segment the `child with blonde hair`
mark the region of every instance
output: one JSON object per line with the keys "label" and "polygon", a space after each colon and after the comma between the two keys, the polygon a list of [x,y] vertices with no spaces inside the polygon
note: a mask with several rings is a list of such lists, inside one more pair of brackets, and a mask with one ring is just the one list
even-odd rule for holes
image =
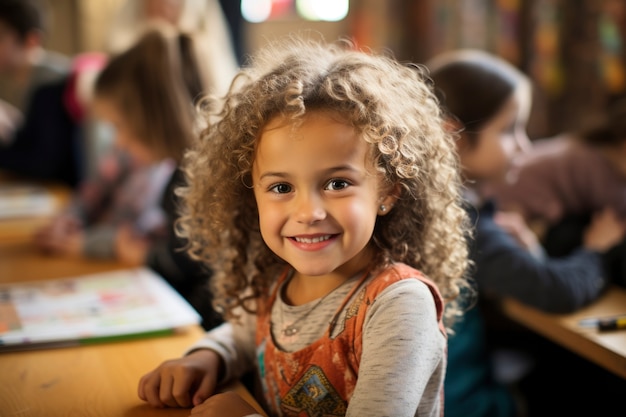
{"label": "child with blonde hair", "polygon": [[[97,172],[80,185],[80,189],[67,210],[38,232],[35,240],[42,249],[54,254],[96,258],[127,260],[134,258],[132,263],[141,263],[151,241],[166,234],[167,218],[160,205],[163,193],[185,151],[195,139],[195,117],[193,99],[204,92],[198,77],[186,76],[183,71],[192,72],[193,54],[187,54],[189,39],[157,25],[127,51],[113,57],[97,77],[90,106],[96,118],[112,127],[115,135],[113,152],[99,158]],[[130,233],[136,236],[135,245],[125,245],[125,251],[116,247],[120,236]]]}
{"label": "child with blonde hair", "polygon": [[199,60],[200,75],[208,92],[221,96],[227,91],[228,87],[238,70],[238,64],[233,42],[224,12],[218,0],[125,0],[117,3],[120,5],[109,28],[106,41],[108,50],[115,52],[123,50],[132,45],[145,29],[156,22],[168,24],[190,37],[194,40],[193,46],[195,54],[203,59]]}
{"label": "child with blonde hair", "polygon": [[466,284],[468,222],[461,204],[459,170],[452,137],[445,130],[438,104],[422,67],[400,64],[390,57],[352,49],[350,42],[327,43],[304,39],[294,39],[266,47],[236,79],[216,120],[202,133],[200,142],[186,156],[184,165],[188,186],[179,190],[185,204],[178,231],[189,240],[189,253],[212,267],[215,301],[227,320],[188,350],[182,358],[165,362],[139,380],[139,397],[156,407],[193,407],[193,415],[218,416],[254,414],[254,410],[233,394],[215,394],[218,386],[254,369],[260,383],[258,399],[270,415],[441,416],[446,360],[446,330],[460,313],[457,297]]}

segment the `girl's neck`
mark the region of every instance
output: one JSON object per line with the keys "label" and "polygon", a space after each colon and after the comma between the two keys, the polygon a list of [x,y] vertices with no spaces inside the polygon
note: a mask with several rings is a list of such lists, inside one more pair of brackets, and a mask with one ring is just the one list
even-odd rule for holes
{"label": "girl's neck", "polygon": [[346,266],[339,268],[331,273],[319,276],[313,276],[303,275],[295,271],[291,279],[286,283],[283,295],[284,301],[291,305],[301,305],[327,295],[348,281],[357,276],[361,276],[368,269],[367,262],[358,268],[350,268]]}
{"label": "girl's neck", "polygon": [[302,276],[296,272],[286,285],[284,291],[284,301],[288,304],[297,306],[304,304],[327,295],[345,283],[350,278],[339,274],[333,274],[319,277],[315,276]]}
{"label": "girl's neck", "polygon": [[328,294],[355,276],[363,273],[369,266],[374,256],[372,245],[368,245],[347,262],[327,274],[313,276],[300,274],[298,271],[294,271],[293,277],[288,281],[284,293],[284,298],[286,302],[292,305],[301,305],[324,296]]}

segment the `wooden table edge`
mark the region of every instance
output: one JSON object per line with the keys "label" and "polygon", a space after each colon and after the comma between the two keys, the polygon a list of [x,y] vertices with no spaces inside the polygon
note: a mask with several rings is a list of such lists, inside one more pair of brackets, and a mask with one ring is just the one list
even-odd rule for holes
{"label": "wooden table edge", "polygon": [[562,323],[568,315],[547,314],[512,299],[506,299],[502,304],[502,308],[506,315],[521,324],[543,336],[561,345],[626,380],[626,357],[590,339],[586,334],[567,327]]}

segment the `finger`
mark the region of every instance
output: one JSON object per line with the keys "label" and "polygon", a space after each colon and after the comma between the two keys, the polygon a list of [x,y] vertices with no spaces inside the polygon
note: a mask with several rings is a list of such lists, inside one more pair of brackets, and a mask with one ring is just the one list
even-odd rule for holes
{"label": "finger", "polygon": [[206,399],[201,403],[194,406],[191,410],[191,416],[202,415],[216,409],[215,400],[218,399],[219,394],[215,394]]}
{"label": "finger", "polygon": [[201,404],[208,398],[212,395],[215,389],[215,385],[210,378],[204,377],[195,392],[193,396],[193,400],[192,401],[194,406],[197,406]]}
{"label": "finger", "polygon": [[151,373],[144,376],[142,385],[143,389],[143,394],[145,398],[149,405],[158,408],[163,408],[164,406],[160,399],[159,394],[159,388],[161,384],[161,377],[159,373],[155,372],[151,372]]}
{"label": "finger", "polygon": [[190,414],[191,416],[202,415],[207,409],[207,405],[206,407],[205,403],[203,403],[193,407]]}
{"label": "finger", "polygon": [[145,390],[145,381],[146,375],[145,375],[141,377],[137,388],[137,394],[138,396],[141,400],[146,401]]}
{"label": "finger", "polygon": [[174,397],[172,393],[173,383],[174,385],[174,378],[169,374],[162,377],[159,392],[159,398],[162,404],[169,407],[177,407],[179,406]]}
{"label": "finger", "polygon": [[191,395],[191,387],[188,379],[186,378],[180,377],[173,380],[173,384],[170,390],[173,399],[178,406],[186,408],[192,406]]}

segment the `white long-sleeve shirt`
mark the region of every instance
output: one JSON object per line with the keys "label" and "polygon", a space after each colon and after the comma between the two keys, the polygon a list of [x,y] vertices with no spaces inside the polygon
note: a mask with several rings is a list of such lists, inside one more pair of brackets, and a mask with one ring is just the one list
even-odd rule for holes
{"label": "white long-sleeve shirt", "polygon": [[[441,402],[446,363],[446,339],[438,326],[435,302],[429,289],[423,282],[416,280],[403,280],[391,285],[378,296],[368,310],[363,331],[363,350],[356,387],[348,405],[346,416],[438,416],[442,415]],[[301,349],[322,337],[339,307],[356,282],[353,278],[327,296],[306,319],[306,323],[299,322],[300,330],[293,336],[287,337],[280,331],[318,303],[319,299],[300,306],[288,306],[278,296],[271,312],[272,334],[277,345],[284,350],[291,352]],[[206,348],[216,351],[224,360],[225,368],[224,382],[237,378],[256,367],[255,341],[256,315],[242,313],[240,323],[226,323],[208,332],[204,338],[187,351]],[[340,320],[334,328],[334,333],[340,332],[344,325]],[[339,314],[341,321],[346,314]]]}

